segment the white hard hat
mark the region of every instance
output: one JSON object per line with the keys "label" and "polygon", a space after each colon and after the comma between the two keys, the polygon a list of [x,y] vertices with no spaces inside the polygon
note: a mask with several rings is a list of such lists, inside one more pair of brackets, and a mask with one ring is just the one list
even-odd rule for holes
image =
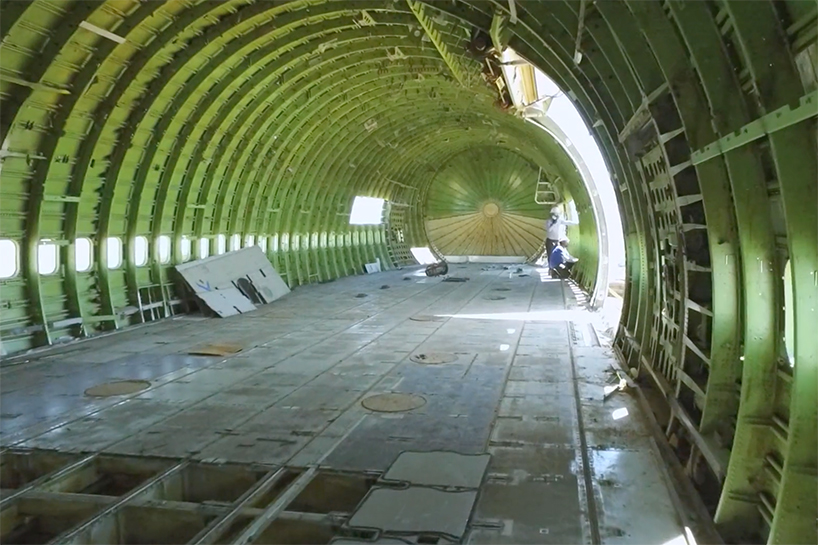
{"label": "white hard hat", "polygon": [[561,209],[557,206],[553,206],[551,209],[551,213],[554,214],[559,214],[561,213]]}

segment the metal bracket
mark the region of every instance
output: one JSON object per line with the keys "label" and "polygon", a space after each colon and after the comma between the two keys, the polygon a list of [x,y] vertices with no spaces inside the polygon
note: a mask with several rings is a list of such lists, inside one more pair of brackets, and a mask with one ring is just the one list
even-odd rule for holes
{"label": "metal bracket", "polygon": [[467,73],[459,63],[457,58],[449,49],[440,32],[435,28],[435,24],[425,11],[425,6],[416,0],[407,0],[407,3],[423,29],[424,29],[446,64],[454,77],[462,86],[469,87],[469,78]]}
{"label": "metal bracket", "polygon": [[745,145],[751,142],[801,122],[818,115],[818,90],[801,97],[798,107],[785,106],[767,114],[760,118],[747,124],[733,134],[727,135],[691,154],[692,165],[697,165]]}

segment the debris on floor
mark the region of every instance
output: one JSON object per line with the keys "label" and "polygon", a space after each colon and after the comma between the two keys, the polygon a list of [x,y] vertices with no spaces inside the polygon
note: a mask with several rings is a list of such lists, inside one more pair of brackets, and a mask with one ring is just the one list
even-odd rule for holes
{"label": "debris on floor", "polygon": [[368,274],[376,273],[382,271],[380,259],[376,257],[376,261],[372,263],[368,263],[364,265],[365,271]]}
{"label": "debris on floor", "polygon": [[227,356],[239,352],[244,348],[241,345],[229,343],[215,343],[192,348],[188,350],[188,354],[193,355],[218,356]]}
{"label": "debris on floor", "polygon": [[435,263],[431,264],[426,267],[425,272],[426,276],[431,277],[441,276],[448,273],[448,265],[444,260],[443,262]]}
{"label": "debris on floor", "polygon": [[608,372],[612,374],[610,379],[619,381],[615,384],[610,384],[605,386],[604,389],[603,401],[607,401],[613,394],[620,391],[624,391],[627,387],[627,379],[621,374],[619,370],[613,368],[609,368]]}
{"label": "debris on floor", "polygon": [[410,358],[411,361],[418,363],[431,365],[449,363],[457,360],[458,358],[456,354],[450,353],[442,353],[430,352],[428,353],[423,353],[412,355]]}
{"label": "debris on floor", "polygon": [[149,388],[152,384],[148,381],[142,380],[126,380],[104,383],[91,387],[85,390],[85,395],[89,397],[109,397],[132,394]]}
{"label": "debris on floor", "polygon": [[368,296],[368,294],[364,293],[359,293],[354,297],[359,298],[364,298]]}
{"label": "debris on floor", "polygon": [[383,289],[388,289],[391,287],[388,285],[384,285],[380,286],[380,289],[385,290]]}
{"label": "debris on floor", "polygon": [[465,282],[469,281],[469,278],[465,277],[448,277],[443,280],[443,282]]}

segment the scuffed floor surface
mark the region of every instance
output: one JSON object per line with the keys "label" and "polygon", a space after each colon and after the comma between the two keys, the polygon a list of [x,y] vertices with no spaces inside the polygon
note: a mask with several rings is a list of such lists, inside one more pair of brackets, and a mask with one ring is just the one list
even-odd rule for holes
{"label": "scuffed floor surface", "polygon": [[[449,272],[470,281],[450,282],[425,277],[415,270],[394,271],[301,288],[254,313],[227,319],[181,317],[70,346],[2,370],[3,519],[6,544],[11,520],[16,539],[43,543],[56,539],[79,543],[236,542],[247,543],[419,543],[686,543],[662,465],[636,400],[622,392],[603,402],[603,387],[610,382],[611,351],[597,342],[590,313],[583,309],[570,286],[542,277],[534,267],[504,270],[502,266],[456,265]],[[88,397],[85,390],[105,382],[146,380],[148,388],[113,397]],[[430,453],[400,471],[409,476],[392,482],[382,476],[401,452]],[[239,344],[242,351],[226,357],[188,355],[189,350],[212,343]],[[398,412],[369,411],[362,402],[374,395],[409,394],[371,400],[366,406]],[[401,502],[404,519],[396,520],[389,502]],[[489,456],[468,456],[460,463],[441,451]],[[436,512],[438,521],[423,517],[423,510]],[[422,467],[444,467],[452,470],[424,471]]]}

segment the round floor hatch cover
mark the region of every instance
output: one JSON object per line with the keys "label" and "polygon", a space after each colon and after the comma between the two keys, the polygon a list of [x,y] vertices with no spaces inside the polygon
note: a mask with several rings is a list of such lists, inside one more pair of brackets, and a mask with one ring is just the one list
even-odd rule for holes
{"label": "round floor hatch cover", "polygon": [[443,364],[452,362],[457,360],[457,355],[451,353],[429,352],[427,353],[421,353],[413,355],[409,358],[413,361],[417,363],[434,365],[435,364]]}
{"label": "round floor hatch cover", "polygon": [[92,387],[85,390],[85,395],[93,397],[107,397],[125,395],[135,393],[150,387],[152,383],[142,380],[126,380],[124,381],[118,381],[100,384]]}
{"label": "round floor hatch cover", "polygon": [[379,394],[368,397],[361,402],[364,408],[378,412],[403,412],[412,410],[420,407],[426,404],[425,398],[417,395],[401,393],[387,393],[385,394]]}
{"label": "round floor hatch cover", "polygon": [[485,296],[484,299],[489,300],[502,300],[506,299],[506,297],[498,295],[487,295],[489,296]]}
{"label": "round floor hatch cover", "polygon": [[445,320],[445,318],[441,316],[420,314],[410,317],[410,320],[414,321],[427,322],[441,322]]}

